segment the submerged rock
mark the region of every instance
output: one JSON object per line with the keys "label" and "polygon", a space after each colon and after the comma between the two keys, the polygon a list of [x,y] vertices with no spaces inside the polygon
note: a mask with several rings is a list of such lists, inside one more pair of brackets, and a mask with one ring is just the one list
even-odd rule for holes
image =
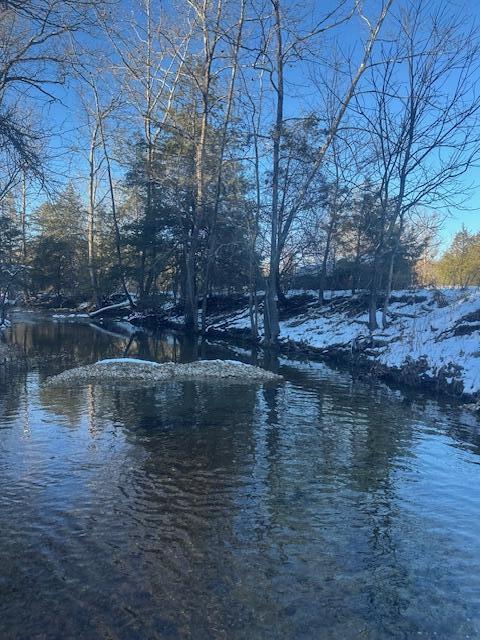
{"label": "submerged rock", "polygon": [[161,382],[171,380],[185,381],[190,380],[219,380],[240,382],[244,383],[276,381],[282,380],[282,376],[273,373],[258,367],[231,360],[205,360],[182,364],[170,362],[160,363],[130,358],[103,360],[91,365],[84,366],[65,371],[48,379],[45,384],[49,385],[64,384],[81,381],[92,382],[109,382],[113,380],[125,380],[153,382]]}

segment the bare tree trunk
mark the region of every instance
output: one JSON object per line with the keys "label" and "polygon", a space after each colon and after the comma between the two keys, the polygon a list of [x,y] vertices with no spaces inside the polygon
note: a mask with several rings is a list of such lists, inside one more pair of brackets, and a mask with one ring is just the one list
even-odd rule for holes
{"label": "bare tree trunk", "polygon": [[375,257],[371,284],[370,286],[369,309],[369,329],[371,332],[378,329],[377,316],[378,288],[379,290],[379,277],[380,275],[377,263],[377,257]]}
{"label": "bare tree trunk", "polygon": [[192,245],[193,241],[193,237],[190,240],[190,246],[185,247],[185,327],[188,332],[194,333],[197,331],[198,315],[198,301],[196,287],[196,251]]}
{"label": "bare tree trunk", "polygon": [[258,327],[259,308],[257,286],[257,269],[256,250],[259,231],[259,224],[261,212],[261,185],[260,162],[259,137],[261,125],[261,111],[263,92],[263,76],[261,73],[258,102],[251,96],[248,85],[245,86],[246,94],[252,105],[251,123],[253,136],[255,197],[255,207],[254,214],[250,220],[249,229],[249,311],[251,335],[252,339],[256,342],[259,336]]}
{"label": "bare tree trunk", "polygon": [[[153,175],[154,149],[155,143],[152,128],[152,116],[154,115],[153,96],[152,59],[152,49],[153,45],[152,36],[151,0],[147,0],[146,5],[147,20],[145,78],[145,99],[144,132],[147,148],[146,168],[147,180],[147,193],[145,215],[145,222],[143,232],[143,244],[141,256],[141,266],[139,282],[140,297],[149,296],[153,282],[156,256],[156,232],[153,213]],[[146,263],[149,252],[150,247],[150,266],[146,274]]]}
{"label": "bare tree trunk", "polygon": [[112,211],[112,217],[114,226],[115,238],[115,245],[120,276],[123,290],[132,309],[135,306],[127,285],[121,249],[121,239],[118,220],[115,193],[110,158],[107,147],[103,123],[103,115],[100,108],[97,89],[94,84],[92,88],[94,92],[96,109],[97,110],[98,124],[102,147],[107,169],[107,175]]}
{"label": "bare tree trunk", "polygon": [[254,341],[257,341],[258,337],[258,303],[257,288],[255,264],[253,258],[253,252],[250,253],[249,268],[249,316],[250,320],[251,336]]}
{"label": "bare tree trunk", "polygon": [[328,226],[327,233],[325,248],[322,260],[322,264],[321,268],[319,288],[319,302],[322,306],[324,303],[324,291],[326,279],[327,271],[328,260],[330,253],[331,242],[334,228],[335,224],[335,220],[334,215],[332,215]]}
{"label": "bare tree trunk", "polygon": [[359,280],[360,276],[359,272],[360,266],[360,261],[361,239],[361,234],[359,229],[357,232],[357,237],[355,253],[354,270],[352,277],[352,286],[351,290],[352,296],[355,294],[359,286]]}
{"label": "bare tree trunk", "polygon": [[188,245],[186,259],[186,294],[185,327],[189,331],[195,334],[198,330],[198,301],[197,278],[197,254],[200,226],[205,216],[205,161],[210,102],[211,67],[213,55],[210,43],[210,36],[207,18],[208,5],[205,1],[201,7],[196,7],[197,15],[201,23],[204,57],[202,75],[200,81],[201,103],[200,129],[198,138],[195,142],[195,166],[194,170],[196,198],[195,205],[192,211],[193,215],[193,222]]}
{"label": "bare tree trunk", "polygon": [[206,329],[207,310],[211,271],[215,255],[215,246],[217,221],[220,208],[221,192],[223,173],[223,164],[227,141],[228,128],[230,124],[235,90],[235,86],[238,68],[238,56],[241,43],[244,23],[245,7],[245,0],[241,0],[240,7],[240,13],[236,38],[233,46],[232,61],[232,66],[229,85],[227,93],[227,106],[222,128],[218,164],[218,170],[215,188],[214,209],[210,226],[210,232],[208,238],[206,264],[204,274],[204,283],[202,303],[202,324],[201,331],[204,336]]}
{"label": "bare tree trunk", "polygon": [[215,251],[215,238],[214,240],[215,233],[214,229],[211,229],[207,242],[207,254],[205,267],[203,277],[202,309],[201,318],[201,332],[202,336],[205,336],[207,325],[208,299],[210,294],[210,287],[211,273],[214,261]]}
{"label": "bare tree trunk", "polygon": [[396,249],[394,248],[391,252],[389,260],[389,263],[387,275],[387,281],[385,289],[385,297],[382,312],[382,328],[385,329],[387,328],[388,324],[387,318],[390,298],[391,297],[393,278]]}
{"label": "bare tree trunk", "polygon": [[395,260],[400,244],[401,237],[403,230],[403,214],[400,214],[400,223],[398,231],[395,238],[390,257],[387,279],[385,294],[385,298],[382,313],[382,326],[385,330],[388,325],[388,319],[387,321],[388,312],[393,285],[394,266]]}
{"label": "bare tree trunk", "polygon": [[199,236],[200,225],[205,216],[205,161],[208,121],[209,107],[209,99],[208,88],[210,81],[210,71],[208,63],[204,73],[204,81],[207,85],[202,94],[202,111],[200,125],[200,132],[195,151],[195,164],[196,196],[195,213],[188,256],[187,257],[187,302],[186,325],[189,330],[196,333],[198,329],[198,305],[197,272],[196,256]]}
{"label": "bare tree trunk", "polygon": [[254,137],[255,171],[256,201],[255,214],[250,224],[249,235],[249,311],[251,334],[253,341],[258,341],[258,305],[256,248],[259,226],[260,213],[261,209],[260,174],[260,163],[257,134],[255,132]]}
{"label": "bare tree trunk", "polygon": [[98,283],[95,249],[95,223],[96,201],[96,177],[95,152],[97,144],[98,128],[98,121],[94,127],[91,138],[88,162],[89,166],[89,195],[88,218],[87,234],[88,254],[88,267],[93,297],[98,308],[100,305],[100,299]]}
{"label": "bare tree trunk", "polygon": [[280,163],[280,153],[284,122],[284,92],[283,45],[280,0],[271,0],[274,12],[276,47],[276,81],[275,85],[276,101],[276,113],[273,140],[272,190],[270,249],[269,273],[266,284],[264,307],[264,322],[265,342],[269,347],[277,344],[280,332],[278,312],[278,277],[280,260],[279,251],[279,232],[280,228],[279,211]]}
{"label": "bare tree trunk", "polygon": [[22,198],[21,221],[21,226],[22,248],[22,256],[24,264],[26,264],[27,256],[27,240],[26,236],[27,224],[27,198],[26,175],[24,170],[22,176]]}
{"label": "bare tree trunk", "polygon": [[[26,171],[22,171],[22,193],[21,216],[21,229],[22,251],[22,255],[23,265],[26,266],[27,262],[27,192]],[[24,278],[23,294],[25,299],[28,299],[29,294],[28,287],[28,278]]]}

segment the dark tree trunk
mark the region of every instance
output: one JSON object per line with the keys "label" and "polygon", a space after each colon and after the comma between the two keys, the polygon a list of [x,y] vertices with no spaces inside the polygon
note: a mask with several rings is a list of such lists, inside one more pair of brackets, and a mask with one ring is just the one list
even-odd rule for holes
{"label": "dark tree trunk", "polygon": [[378,329],[377,316],[378,295],[380,282],[380,272],[378,262],[378,256],[375,256],[374,261],[372,279],[370,287],[369,310],[369,330],[372,331]]}
{"label": "dark tree trunk", "polygon": [[186,248],[185,263],[185,329],[190,333],[196,333],[198,330],[198,302],[196,282],[196,265],[195,252],[194,247],[190,246]]}
{"label": "dark tree trunk", "polygon": [[277,299],[280,305],[284,308],[287,306],[288,302],[280,282],[280,278],[278,274],[277,273],[276,282],[276,287]]}

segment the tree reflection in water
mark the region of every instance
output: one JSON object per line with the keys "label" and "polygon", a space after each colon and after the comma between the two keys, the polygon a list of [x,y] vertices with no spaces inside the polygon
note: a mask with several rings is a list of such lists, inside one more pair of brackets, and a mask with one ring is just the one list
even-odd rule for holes
{"label": "tree reflection in water", "polygon": [[426,636],[461,638],[479,634],[480,544],[477,533],[480,499],[470,488],[478,485],[479,435],[460,412],[418,397],[408,400],[383,385],[352,380],[349,374],[320,365],[294,364],[277,358],[267,364],[282,371],[287,383],[278,386],[171,383],[151,387],[139,385],[82,385],[69,389],[42,388],[41,383],[49,375],[73,365],[126,354],[159,360],[188,360],[197,357],[237,357],[229,348],[205,343],[200,347],[179,335],[115,335],[80,323],[17,322],[8,337],[36,357],[30,370],[0,370],[1,525],[0,562],[0,637],[36,637],[193,638],[376,638]]}

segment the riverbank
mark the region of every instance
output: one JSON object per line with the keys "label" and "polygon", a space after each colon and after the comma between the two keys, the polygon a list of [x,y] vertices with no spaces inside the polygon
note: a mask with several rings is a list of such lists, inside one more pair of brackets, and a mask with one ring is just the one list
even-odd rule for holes
{"label": "riverbank", "polygon": [[[287,303],[280,311],[280,350],[284,353],[340,363],[386,381],[417,388],[446,397],[480,407],[480,288],[471,288],[466,290],[452,289],[433,290],[429,289],[395,291],[392,295],[388,318],[388,328],[370,332],[368,328],[368,296],[361,292],[353,296],[347,291],[335,291],[323,305],[319,305],[316,291],[292,291],[287,296]],[[170,301],[159,307],[132,312],[126,309],[124,303],[115,303],[93,314],[83,313],[53,314],[55,320],[87,320],[104,330],[113,325],[121,327],[128,336],[145,329],[152,330],[173,329],[183,331],[184,318],[181,308]],[[240,296],[235,298],[223,297],[210,300],[206,334],[210,338],[261,345],[262,318],[259,314],[259,342],[251,341],[250,318],[247,297]],[[381,325],[381,310],[377,321]]]}
{"label": "riverbank", "polygon": [[[453,289],[432,290],[428,289],[395,291],[392,295],[387,328],[370,332],[368,326],[368,298],[362,293],[353,296],[347,291],[336,292],[321,306],[314,292],[292,292],[287,296],[288,304],[281,310],[280,335],[280,347],[282,351],[305,354],[327,360],[339,360],[368,371],[375,376],[411,386],[417,386],[467,401],[480,401],[480,291],[477,287],[465,290]],[[247,303],[237,300],[234,309],[215,311],[208,316],[207,336],[249,341],[250,319]],[[177,308],[167,306],[158,313],[134,313],[125,318],[137,326],[163,326],[182,328],[184,318]],[[381,326],[381,311],[377,321]],[[260,335],[263,326],[260,319]]]}

